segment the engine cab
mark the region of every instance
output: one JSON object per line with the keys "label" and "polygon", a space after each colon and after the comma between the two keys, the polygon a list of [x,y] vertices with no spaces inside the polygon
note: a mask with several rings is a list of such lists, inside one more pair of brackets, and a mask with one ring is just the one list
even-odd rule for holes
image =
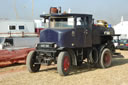
{"label": "engine cab", "polygon": [[52,42],[56,43],[58,47],[63,47],[74,48],[79,47],[77,48],[82,47],[91,47],[92,45],[92,38],[91,40],[92,34],[92,15],[80,14],[51,14],[49,15],[42,15],[40,16],[44,18],[45,25],[46,24],[47,29],[46,29],[42,31],[41,30],[40,37],[40,42]]}

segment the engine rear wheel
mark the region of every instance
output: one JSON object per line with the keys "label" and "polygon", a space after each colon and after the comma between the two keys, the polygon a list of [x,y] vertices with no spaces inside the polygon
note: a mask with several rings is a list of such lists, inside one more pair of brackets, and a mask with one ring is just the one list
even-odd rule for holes
{"label": "engine rear wheel", "polygon": [[58,55],[57,65],[57,69],[59,74],[63,76],[64,76],[68,75],[70,71],[71,63],[70,56],[68,52],[64,51],[65,52],[60,52],[59,57]]}
{"label": "engine rear wheel", "polygon": [[35,64],[36,56],[36,52],[35,51],[31,51],[31,53],[30,51],[27,57],[26,65],[29,72],[31,73],[39,71],[41,65],[39,64]]}
{"label": "engine rear wheel", "polygon": [[107,48],[103,49],[103,50],[100,57],[100,61],[99,64],[100,62],[100,67],[105,68],[110,67],[112,62],[112,55],[111,51]]}

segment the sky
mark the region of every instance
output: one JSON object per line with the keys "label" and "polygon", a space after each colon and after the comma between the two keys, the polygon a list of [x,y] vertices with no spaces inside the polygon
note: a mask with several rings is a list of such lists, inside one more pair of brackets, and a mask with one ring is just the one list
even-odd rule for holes
{"label": "sky", "polygon": [[92,14],[94,19],[97,20],[105,20],[109,23],[113,25],[118,24],[120,22],[121,18],[121,16],[123,16],[125,21],[128,21],[128,0],[33,0],[34,2],[34,14],[32,17],[32,0],[0,0],[0,18],[11,19],[39,19],[41,14],[44,12],[47,13],[49,13],[49,8],[52,7],[57,7],[61,6],[62,7],[62,11],[68,11],[69,7],[72,11],[72,13],[79,13]]}

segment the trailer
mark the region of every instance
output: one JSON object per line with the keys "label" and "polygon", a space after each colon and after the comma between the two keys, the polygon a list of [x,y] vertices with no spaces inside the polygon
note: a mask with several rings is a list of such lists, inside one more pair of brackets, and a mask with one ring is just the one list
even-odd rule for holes
{"label": "trailer", "polygon": [[0,30],[1,28],[0,33],[0,37],[9,37],[10,35],[13,36],[21,36],[27,33],[29,33],[28,35],[32,35],[30,33],[33,33],[33,36],[35,34],[35,30],[34,21],[32,20],[0,20]]}

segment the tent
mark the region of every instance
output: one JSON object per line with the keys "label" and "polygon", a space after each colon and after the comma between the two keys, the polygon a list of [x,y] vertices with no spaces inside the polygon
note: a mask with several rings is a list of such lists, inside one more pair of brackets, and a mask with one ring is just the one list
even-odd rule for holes
{"label": "tent", "polygon": [[113,27],[115,31],[115,34],[121,34],[120,39],[128,39],[128,21],[124,21],[123,19],[123,15],[121,18],[121,22],[114,26]]}

